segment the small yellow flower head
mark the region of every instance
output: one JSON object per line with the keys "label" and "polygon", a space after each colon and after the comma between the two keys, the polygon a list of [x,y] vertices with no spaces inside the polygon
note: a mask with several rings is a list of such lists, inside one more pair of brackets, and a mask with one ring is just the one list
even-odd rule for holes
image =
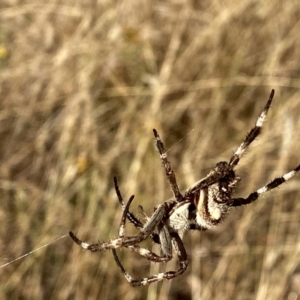
{"label": "small yellow flower head", "polygon": [[0,59],[6,59],[8,55],[8,50],[2,45],[0,45]]}

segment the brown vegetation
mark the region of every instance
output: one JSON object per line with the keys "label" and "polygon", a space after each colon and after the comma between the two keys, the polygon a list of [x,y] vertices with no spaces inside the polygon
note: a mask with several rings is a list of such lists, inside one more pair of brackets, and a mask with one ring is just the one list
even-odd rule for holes
{"label": "brown vegetation", "polygon": [[[0,258],[2,264],[61,236],[72,230],[87,241],[103,241],[116,236],[121,213],[113,187],[113,175],[117,176],[124,196],[136,195],[132,208],[134,212],[140,203],[150,215],[154,206],[172,196],[153,143],[152,128],[156,128],[163,138],[180,185],[183,190],[205,175],[217,161],[228,159],[254,123],[272,88],[276,90],[274,102],[262,135],[253,144],[237,170],[243,181],[237,194],[244,196],[299,164],[300,100],[300,2],[272,0],[176,1],[146,1],[136,0],[116,1],[2,0],[0,6],[0,202],[1,237]],[[232,210],[229,218],[215,230],[202,233],[195,232],[186,234],[185,241],[190,260],[188,271],[178,279],[137,289],[131,288],[115,265],[111,253],[91,253],[78,247],[68,237],[0,270],[0,299],[195,299],[299,299],[300,255],[300,178],[296,178],[249,206]],[[151,265],[144,259],[126,250],[119,250],[120,256],[129,272],[137,278],[157,272],[160,266]],[[177,265],[175,260],[165,266],[169,270]],[[134,232],[133,226],[128,225],[128,232]]]}

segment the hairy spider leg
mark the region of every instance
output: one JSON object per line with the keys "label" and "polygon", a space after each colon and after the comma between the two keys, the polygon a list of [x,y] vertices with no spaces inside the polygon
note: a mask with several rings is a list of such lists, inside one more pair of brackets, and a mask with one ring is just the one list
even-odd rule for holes
{"label": "hairy spider leg", "polygon": [[[149,260],[157,262],[165,262],[171,259],[172,257],[170,247],[164,247],[162,244],[162,250],[164,254],[165,255],[159,256],[147,249],[143,248],[140,247],[136,245],[131,245],[133,246],[127,246],[127,249],[128,248],[134,252],[136,252],[145,257]],[[124,208],[119,228],[119,237],[122,237],[121,238],[125,236],[125,226],[129,208],[133,199],[133,196],[131,196]],[[171,238],[167,236],[167,237],[163,238],[162,236],[161,240],[165,241],[167,239],[171,241]],[[162,231],[164,235],[168,235],[168,231],[166,234],[163,229]]]}
{"label": "hairy spider leg", "polygon": [[[128,210],[126,216],[129,221],[137,228],[143,228],[143,224],[140,221],[140,220],[135,217],[135,215]],[[118,185],[117,179],[118,178],[114,177],[114,185],[117,196],[120,204],[124,212],[124,210],[126,205],[125,204],[122,196]]]}
{"label": "hairy spider leg", "polygon": [[[160,273],[152,276],[141,279],[133,279],[131,275],[126,271],[119,258],[117,254],[116,249],[112,249],[113,255],[116,263],[127,280],[132,286],[138,286],[145,285],[166,279],[172,279],[182,274],[186,269],[188,265],[187,256],[183,243],[180,237],[176,232],[172,233],[172,237],[166,225],[161,222],[157,225],[161,244],[161,248],[164,256],[159,256],[145,248],[142,248],[136,245],[129,246],[125,247],[128,248],[132,251],[136,252],[143,256],[149,260],[156,262],[166,262],[172,258],[172,244],[179,259],[180,267],[177,271],[169,271],[164,273]],[[125,225],[130,205],[133,199],[130,198],[124,209],[120,224],[119,233],[119,237],[123,237],[125,233]],[[140,208],[146,220],[152,219],[147,216],[142,207]]]}
{"label": "hairy spider leg", "polygon": [[[160,256],[149,250],[138,246],[136,245],[132,245],[128,246],[124,246],[134,252],[138,253],[142,256],[146,258],[151,261],[158,262],[165,262],[169,261],[172,257],[172,252],[171,246],[166,248],[164,249],[162,245],[163,254],[164,255]],[[124,208],[119,228],[119,238],[123,238],[125,235],[125,227],[127,216],[129,209],[130,206],[133,199],[132,195]],[[171,245],[171,239],[169,236],[169,244]],[[115,261],[119,264],[119,258]],[[115,251],[114,258],[115,256],[116,258],[117,254]]]}
{"label": "hairy spider leg", "polygon": [[215,168],[213,172],[203,179],[194,184],[194,186],[185,192],[184,196],[180,193],[179,189],[174,172],[169,161],[168,160],[164,145],[156,129],[153,129],[154,136],[156,141],[156,145],[159,152],[161,160],[165,169],[166,176],[170,184],[176,200],[177,202],[181,202],[194,197],[195,193],[196,193],[201,189],[207,188],[209,186],[217,182],[229,173],[227,172],[233,168],[227,165],[229,164],[224,165],[224,162],[218,163]]}
{"label": "hairy spider leg", "polygon": [[207,188],[212,185],[216,183],[221,179],[225,177],[232,171],[232,167],[226,162],[218,162],[215,167],[216,168],[212,169],[210,173],[204,178],[195,183],[191,188],[187,189],[187,190],[184,195],[184,200],[191,199],[201,190]]}
{"label": "hairy spider leg", "polygon": [[[128,211],[126,214],[127,219],[138,229],[142,229],[144,225],[143,224],[134,214],[129,211],[129,208]],[[126,205],[125,204],[121,193],[118,184],[117,179],[118,178],[114,177],[114,184],[116,193],[120,204],[124,212],[124,210]],[[156,243],[160,244],[160,242],[159,237],[157,233],[153,232],[154,233],[151,233],[149,237]]]}
{"label": "hairy spider leg", "polygon": [[126,236],[112,240],[109,242],[89,244],[82,241],[72,232],[70,230],[69,234],[73,241],[79,245],[84,249],[89,250],[93,252],[100,251],[105,251],[109,249],[117,248],[121,247],[125,247],[138,244],[142,241],[146,239],[153,233],[157,226],[162,220],[166,212],[166,204],[164,203],[159,205],[149,220],[140,231],[137,236]]}
{"label": "hairy spider leg", "polygon": [[146,285],[166,279],[169,280],[173,279],[179,276],[186,271],[188,264],[187,258],[187,254],[182,241],[179,235],[175,231],[172,235],[172,244],[178,257],[180,265],[178,271],[169,271],[161,273],[140,279],[133,279],[131,275],[127,272],[121,263],[118,257],[115,249],[111,249],[115,260],[118,266],[126,279],[131,285],[135,287],[137,286]]}
{"label": "hairy spider leg", "polygon": [[119,238],[123,238],[125,234],[125,227],[127,215],[129,211],[129,208],[134,198],[134,195],[132,195],[129,199],[127,203],[124,208],[120,224],[119,228],[119,232],[118,234]]}
{"label": "hairy spider leg", "polygon": [[181,201],[183,198],[182,194],[181,194],[177,183],[175,174],[167,157],[167,154],[165,150],[163,142],[162,142],[158,133],[156,129],[153,129],[154,137],[156,142],[156,146],[160,154],[160,157],[166,173],[166,176],[170,184],[175,197],[177,201]]}
{"label": "hairy spider leg", "polygon": [[256,191],[252,193],[246,198],[235,198],[234,197],[232,206],[239,206],[249,204],[253,202],[258,199],[261,195],[279,186],[290,179],[297,174],[300,170],[300,166],[299,164],[296,168],[280,177],[278,177],[273,180],[268,184],[262,187]]}
{"label": "hairy spider leg", "polygon": [[247,135],[245,139],[235,152],[231,158],[229,162],[229,166],[235,167],[246,150],[256,137],[261,133],[261,129],[266,118],[268,111],[270,107],[275,93],[275,89],[272,89],[267,102],[265,106],[258,119],[257,120],[255,125]]}

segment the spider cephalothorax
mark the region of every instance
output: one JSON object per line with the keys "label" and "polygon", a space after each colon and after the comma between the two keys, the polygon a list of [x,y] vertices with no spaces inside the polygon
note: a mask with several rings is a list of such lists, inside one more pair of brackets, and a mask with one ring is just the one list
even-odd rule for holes
{"label": "spider cephalothorax", "polygon": [[[245,151],[255,138],[260,134],[262,126],[274,96],[274,90],[272,90],[267,102],[255,125],[229,160],[229,162],[218,162],[206,177],[197,182],[182,195],[179,189],[175,175],[169,161],[163,144],[156,130],[153,130],[155,140],[166,175],[174,195],[172,199],[164,202],[156,207],[152,215],[148,217],[140,205],[139,209],[143,217],[143,223],[128,210],[135,196],[131,196],[125,205],[116,180],[114,178],[116,194],[123,209],[123,213],[119,229],[119,238],[103,243],[89,244],[81,241],[70,231],[70,237],[83,248],[94,252],[112,249],[115,261],[130,284],[134,286],[145,285],[165,279],[172,279],[180,275],[186,270],[188,263],[186,251],[180,236],[185,230],[206,230],[217,225],[225,218],[231,207],[235,207],[248,204],[258,199],[260,195],[273,189],[293,177],[300,169],[300,164],[293,170],[280,177],[276,178],[266,185],[253,192],[245,198],[235,198],[233,195],[240,178],[235,174],[234,170]],[[136,252],[151,261],[160,262],[166,262],[172,258],[172,248],[176,253],[179,260],[179,269],[175,271],[169,271],[150,276],[142,279],[134,279],[126,272],[117,255],[115,250],[120,247],[124,247]],[[150,238],[156,243],[160,244],[162,255],[158,255],[149,250],[139,246],[141,241]],[[140,231],[136,236],[125,236],[125,228],[126,218]]]}

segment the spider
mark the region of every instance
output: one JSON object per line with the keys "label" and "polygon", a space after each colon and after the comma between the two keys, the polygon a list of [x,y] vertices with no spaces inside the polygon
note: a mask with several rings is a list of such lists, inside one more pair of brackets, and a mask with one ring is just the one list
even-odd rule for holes
{"label": "spider", "polygon": [[[187,254],[181,236],[186,230],[195,230],[204,231],[218,225],[226,216],[231,208],[249,204],[255,201],[263,194],[281,185],[299,172],[300,165],[282,176],[276,178],[269,183],[253,192],[244,198],[236,198],[232,195],[241,179],[235,173],[234,169],[249,146],[260,133],[274,96],[275,91],[272,90],[266,104],[254,126],[229,160],[219,162],[211,170],[207,176],[197,182],[182,194],[179,189],[175,175],[167,156],[163,143],[157,131],[153,129],[155,142],[169,183],[174,194],[173,198],[164,202],[156,207],[152,215],[148,217],[140,205],[139,210],[143,217],[143,223],[128,210],[135,196],[131,196],[125,205],[115,177],[114,180],[115,188],[123,213],[119,228],[119,237],[108,242],[91,244],[83,242],[71,232],[69,233],[73,241],[85,249],[93,252],[111,249],[116,263],[129,283],[133,286],[146,285],[166,279],[170,280],[184,273],[188,265]],[[179,262],[179,268],[175,271],[169,271],[140,279],[133,279],[127,272],[117,256],[116,249],[121,247],[127,248],[154,262],[168,262],[172,257],[172,249],[176,252]],[[156,243],[160,244],[162,255],[158,255],[147,249],[140,247],[139,243],[149,238]],[[136,236],[125,236],[125,228],[126,218],[140,231]]]}

